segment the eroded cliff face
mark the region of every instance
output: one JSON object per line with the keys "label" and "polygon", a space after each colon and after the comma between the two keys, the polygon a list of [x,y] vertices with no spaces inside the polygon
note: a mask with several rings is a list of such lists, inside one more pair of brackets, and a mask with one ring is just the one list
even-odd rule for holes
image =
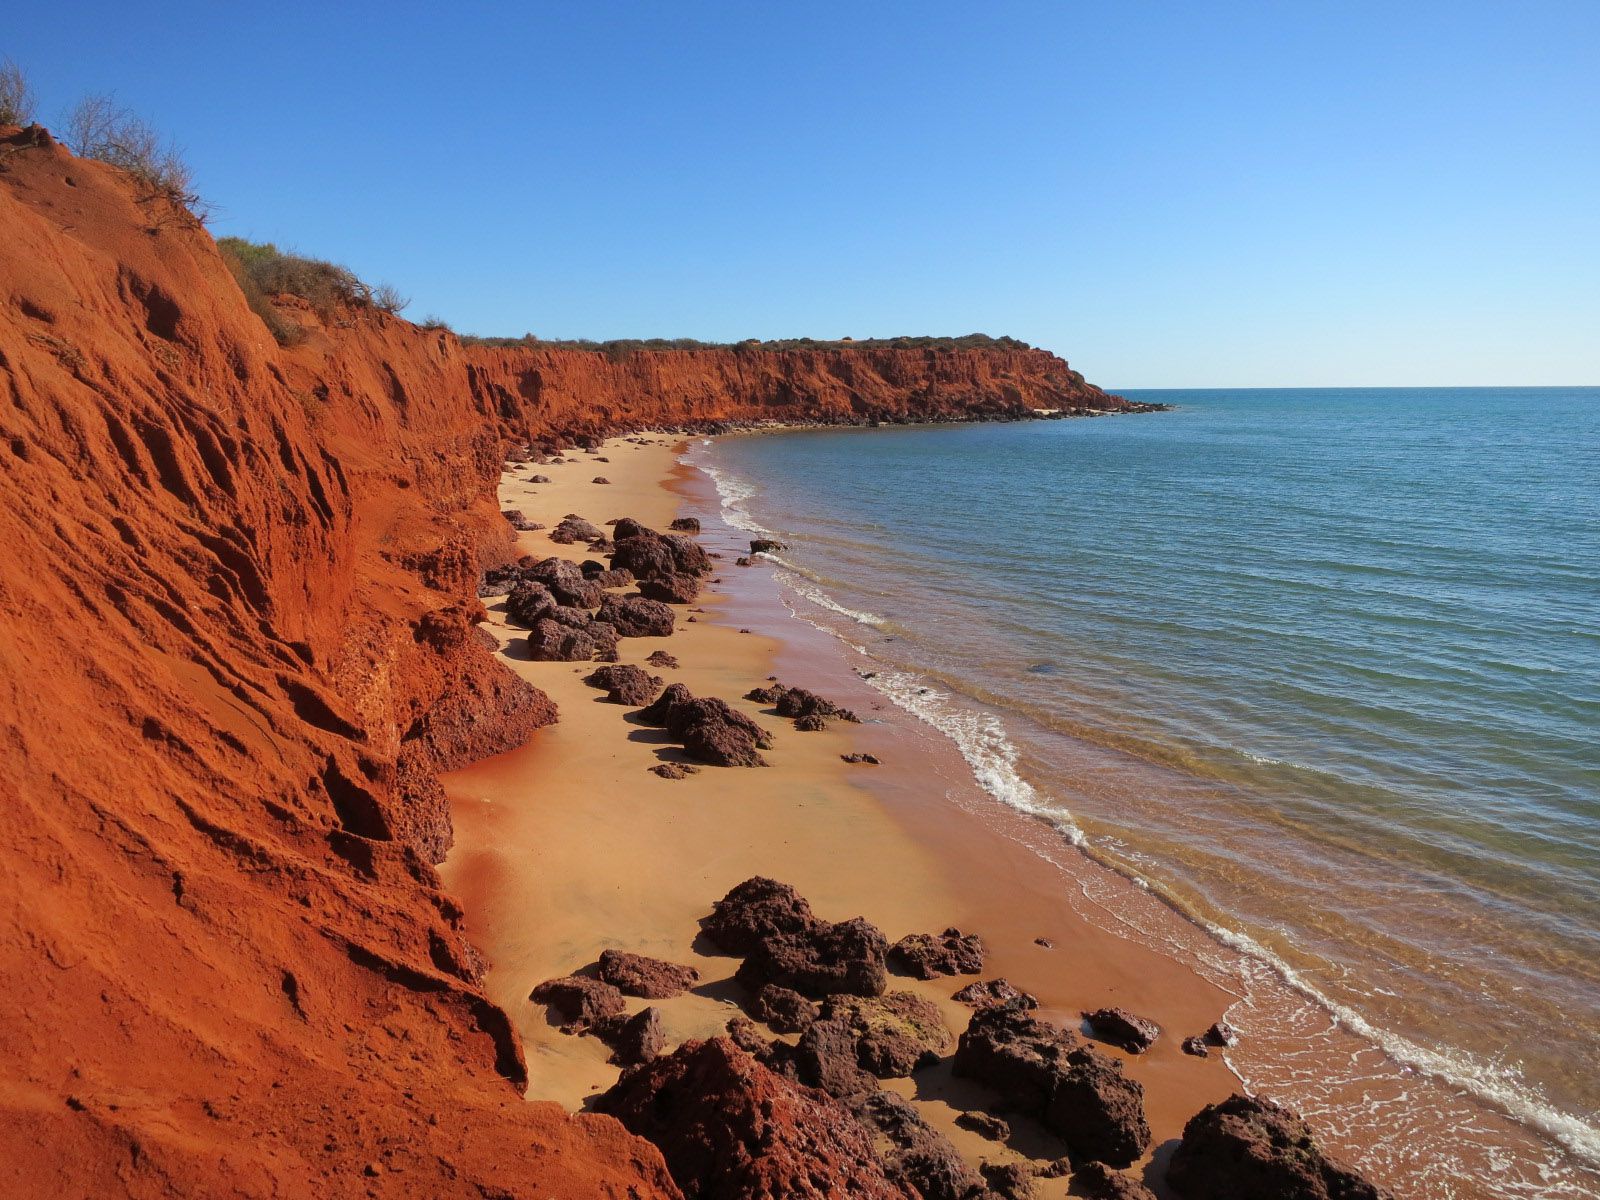
{"label": "eroded cliff face", "polygon": [[479,965],[432,867],[449,843],[449,817],[436,772],[515,745],[556,716],[549,699],[497,666],[474,633],[476,572],[510,546],[493,494],[507,440],[714,421],[1015,414],[1036,407],[1118,406],[1043,352],[660,352],[612,362],[591,352],[476,348],[374,311],[295,315],[310,332],[292,351],[278,347],[245,303],[207,234],[144,197],[134,180],[33,135],[0,129],[0,488],[8,520],[0,570],[0,728],[4,735],[1,965],[10,1019],[0,1046],[0,1190],[9,1195],[675,1195],[658,1152],[607,1117],[570,1115],[520,1098],[526,1071],[506,1017],[479,992]]}

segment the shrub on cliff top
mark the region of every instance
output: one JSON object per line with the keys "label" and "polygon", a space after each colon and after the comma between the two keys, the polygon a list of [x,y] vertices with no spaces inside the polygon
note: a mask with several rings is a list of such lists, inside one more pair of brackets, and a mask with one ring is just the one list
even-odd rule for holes
{"label": "shrub on cliff top", "polygon": [[519,338],[462,336],[465,343],[491,346],[563,349],[596,352],[616,362],[638,351],[687,350],[782,351],[786,350],[961,349],[994,349],[1025,350],[1033,348],[1027,343],[1007,336],[995,337],[979,333],[960,336],[911,336],[865,339],[842,338],[837,340],[802,338],[763,341],[751,338],[735,343],[708,342],[688,338],[614,339],[606,341],[587,339],[542,339],[530,333]]}
{"label": "shrub on cliff top", "polygon": [[220,238],[217,245],[226,257],[231,257],[264,296],[287,294],[304,298],[320,313],[326,314],[339,305],[377,308],[392,314],[397,313],[410,302],[388,284],[368,285],[345,266],[281,250],[274,243],[257,243],[236,237]]}
{"label": "shrub on cliff top", "polygon": [[89,95],[79,102],[67,119],[65,139],[79,157],[94,158],[124,170],[150,187],[153,197],[164,199],[203,220],[206,207],[194,189],[192,171],[179,151],[142,120],[116,103],[110,95]]}
{"label": "shrub on cliff top", "polygon": [[19,67],[9,59],[0,60],[0,125],[12,125],[25,126],[33,122],[36,105],[34,94],[26,78]]}

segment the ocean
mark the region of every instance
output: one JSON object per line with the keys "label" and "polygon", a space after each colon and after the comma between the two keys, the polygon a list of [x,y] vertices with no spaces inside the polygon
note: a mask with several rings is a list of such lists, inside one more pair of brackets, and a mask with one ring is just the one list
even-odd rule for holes
{"label": "ocean", "polygon": [[[1514,1118],[1549,1154],[1516,1147],[1505,1194],[1592,1195],[1600,1156],[1600,558],[1600,388],[1145,391],[1123,394],[1174,406],[1168,413],[1008,424],[808,431],[730,437],[694,446],[687,458],[716,479],[728,521],[784,539],[779,571],[796,613],[855,644],[875,688],[957,740],[981,786],[997,800],[1038,816],[1101,862],[1141,880],[1216,941],[1267,970],[1301,1003],[1278,1037],[1330,1023],[1371,1043],[1373,1062]],[[1306,1068],[1241,1063],[1246,1083],[1290,1090],[1307,1110],[1319,1102]]]}

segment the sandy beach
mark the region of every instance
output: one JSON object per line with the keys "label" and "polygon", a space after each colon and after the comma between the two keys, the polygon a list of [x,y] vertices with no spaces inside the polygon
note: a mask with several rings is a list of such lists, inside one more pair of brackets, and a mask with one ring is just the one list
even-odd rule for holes
{"label": "sandy beach", "polygon": [[[766,565],[735,567],[744,536],[715,522],[715,508],[677,459],[679,440],[651,435],[566,454],[567,461],[506,472],[501,505],[550,528],[569,512],[599,523],[627,515],[660,529],[682,512],[699,517],[718,570],[696,604],[680,608],[673,637],[623,639],[620,661],[639,665],[663,648],[681,661],[679,669],[650,669],[700,695],[720,696],[776,733],[767,768],[705,768],[684,780],[661,779],[648,769],[683,752],[582,681],[592,666],[528,661],[522,631],[505,624],[502,601],[490,600],[490,629],[509,665],[556,700],[561,719],[521,749],[448,776],[457,842],[441,872],[466,905],[470,935],[489,961],[488,993],[513,1016],[529,1057],[531,1096],[579,1109],[620,1074],[599,1039],[562,1034],[527,995],[538,982],[590,966],[609,947],[695,965],[703,983],[686,996],[659,1002],[669,1041],[720,1034],[740,1009],[742,990],[731,978],[737,963],[698,938],[698,922],[730,887],[755,874],[794,885],[826,919],[866,916],[892,940],[953,925],[982,937],[989,954],[981,979],[1002,976],[1039,998],[1044,1016],[1075,1029],[1082,1010],[1117,1005],[1156,1021],[1165,1032],[1154,1047],[1139,1057],[1105,1045],[1144,1086],[1153,1151],[1132,1173],[1170,1153],[1187,1117],[1237,1088],[1222,1056],[1187,1057],[1179,1044],[1220,1018],[1233,998],[1173,961],[1091,924],[1079,914],[1036,824],[982,798],[955,749],[883,704],[852,672],[839,643],[789,615]],[[1029,1121],[1018,1121],[1004,1148],[954,1124],[960,1109],[984,1103],[983,1089],[952,1077],[947,1060],[887,1086],[910,1098],[971,1162],[1060,1158],[1066,1147]],[[773,676],[856,708],[864,722],[804,733],[742,695]],[[890,984],[936,1001],[954,1036],[971,1012],[950,998],[972,975],[923,982],[896,976]],[[591,558],[583,544],[562,546],[540,529],[519,535],[519,549],[537,557]],[[846,764],[840,756],[863,751],[879,756],[882,766]],[[1042,1195],[1066,1195],[1067,1180],[1040,1180]]]}

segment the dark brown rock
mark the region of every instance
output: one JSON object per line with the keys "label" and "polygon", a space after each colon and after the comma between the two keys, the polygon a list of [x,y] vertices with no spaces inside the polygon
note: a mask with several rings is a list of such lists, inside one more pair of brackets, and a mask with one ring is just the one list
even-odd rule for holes
{"label": "dark brown rock", "polygon": [[727,767],[760,767],[768,765],[757,750],[755,741],[743,727],[715,719],[709,719],[690,726],[681,736],[685,751],[698,761],[711,765]]}
{"label": "dark brown rock", "polygon": [[840,755],[841,760],[847,763],[852,764],[881,765],[879,759],[873,754],[861,752]]}
{"label": "dark brown rock", "polygon": [[626,1067],[646,1063],[658,1057],[665,1047],[666,1040],[659,1010],[652,1005],[635,1014],[610,1017],[599,1023],[593,1031],[612,1049],[611,1062]]}
{"label": "dark brown rock", "polygon": [[1029,1165],[1017,1162],[997,1163],[986,1162],[980,1165],[980,1172],[991,1191],[1003,1200],[1033,1200],[1037,1193],[1032,1169]]}
{"label": "dark brown rock", "polygon": [[952,1069],[957,1076],[975,1079],[997,1090],[1024,1112],[1041,1113],[1054,1095],[1059,1080],[1070,1070],[1069,1055],[1080,1045],[1075,1035],[1033,1015],[1016,999],[977,1009],[959,1040]]}
{"label": "dark brown rock", "polygon": [[622,994],[617,988],[600,980],[583,976],[568,976],[545,981],[534,988],[530,994],[530,1000],[548,1005],[560,1015],[565,1032],[582,1032],[609,1018],[623,1013],[625,1007]]}
{"label": "dark brown rock", "polygon": [[508,621],[530,629],[540,618],[549,614],[559,603],[544,584],[525,580],[516,583],[511,589],[506,601],[505,608]]}
{"label": "dark brown rock", "polygon": [[557,661],[584,662],[596,660],[615,661],[617,636],[615,628],[602,622],[589,621],[578,628],[565,623],[557,616],[559,609],[535,622],[527,641],[530,657],[537,661]]}
{"label": "dark brown rock", "polygon": [[894,944],[890,952],[890,961],[914,977],[926,980],[943,975],[976,974],[982,971],[985,953],[982,942],[974,935],[965,935],[952,927],[938,935],[910,934]]}
{"label": "dark brown rock", "polygon": [[1142,1053],[1155,1043],[1160,1033],[1160,1027],[1154,1022],[1138,1016],[1118,1007],[1093,1010],[1081,1014],[1096,1038],[1135,1054]]}
{"label": "dark brown rock", "polygon": [[1101,1162],[1084,1162],[1072,1175],[1073,1193],[1089,1200],[1156,1200],[1155,1194],[1142,1183],[1127,1175],[1114,1170]]}
{"label": "dark brown rock", "polygon": [[639,593],[646,598],[668,604],[691,604],[697,597],[701,587],[699,578],[693,575],[673,573],[642,580],[639,584]]}
{"label": "dark brown rock", "polygon": [[523,579],[544,585],[559,604],[582,608],[593,608],[601,602],[602,590],[599,584],[585,577],[580,566],[566,559],[550,557],[523,567]]}
{"label": "dark brown rock", "polygon": [[560,544],[588,543],[603,536],[603,531],[584,519],[570,514],[561,520],[550,534],[551,540]]}
{"label": "dark brown rock", "polygon": [[888,1177],[865,1126],[835,1100],[781,1078],[726,1038],[687,1042],[672,1053],[629,1072],[596,1102],[597,1111],[616,1117],[627,1129],[659,1146],[674,1179],[687,1195],[709,1200],[744,1200],[844,1196],[865,1200],[916,1200],[909,1186]]}
{"label": "dark brown rock", "polygon": [[666,727],[697,760],[720,766],[764,766],[765,762],[756,751],[771,746],[770,736],[748,717],[716,698],[695,698],[683,684],[673,684],[652,704],[637,714],[643,723]]}
{"label": "dark brown rock", "polygon": [[687,533],[698,533],[702,530],[698,519],[691,517],[681,517],[673,520],[669,526],[670,530]]}
{"label": "dark brown rock", "polygon": [[819,715],[812,714],[800,718],[795,721],[795,728],[799,731],[823,731],[826,727],[826,720]]}
{"label": "dark brown rock", "polygon": [[1208,1045],[1225,1048],[1234,1046],[1238,1040],[1238,1033],[1226,1021],[1218,1021],[1209,1028],[1203,1036]]}
{"label": "dark brown rock", "polygon": [[664,779],[680,780],[685,778],[697,769],[689,765],[670,762],[662,762],[647,768],[653,773]]}
{"label": "dark brown rock", "polygon": [[965,1162],[946,1138],[927,1123],[909,1102],[894,1093],[880,1090],[852,1101],[852,1109],[864,1123],[876,1130],[888,1146],[880,1152],[891,1175],[928,1200],[985,1200],[983,1179]]}
{"label": "dark brown rock", "polygon": [[954,993],[952,998],[958,1002],[977,1008],[1014,1000],[1024,1009],[1037,1008],[1037,1000],[1029,994],[1019,990],[1002,977],[993,980],[970,983]]}
{"label": "dark brown rock", "polygon": [[769,878],[757,876],[738,884],[712,906],[712,914],[701,923],[708,938],[722,950],[735,954],[749,953],[770,937],[808,932],[818,922],[806,900],[792,887]]}
{"label": "dark brown rock", "polygon": [[699,982],[700,974],[694,967],[676,964],[642,955],[611,949],[602,952],[599,961],[599,975],[601,980],[615,987],[625,995],[651,999],[663,999],[683,994]]}
{"label": "dark brown rock", "polygon": [[598,572],[590,577],[595,584],[603,589],[612,589],[628,586],[635,582],[632,573],[624,569],[608,569]]}
{"label": "dark brown rock", "polygon": [[752,555],[767,553],[788,548],[785,544],[775,540],[767,539],[753,539],[750,544]]}
{"label": "dark brown rock", "polygon": [[886,989],[887,973],[885,962],[886,942],[881,932],[862,917],[833,924],[819,923],[800,933],[775,935],[763,940],[749,952],[734,977],[752,992],[767,983],[775,983],[818,998],[840,993],[868,996],[880,995]]}
{"label": "dark brown rock", "polygon": [[825,1020],[842,1022],[854,1032],[857,1040],[857,1064],[878,1078],[906,1077],[921,1067],[935,1064],[952,1040],[935,1004],[913,993],[900,991],[872,997],[832,995],[823,1003],[822,1016]]}
{"label": "dark brown rock", "polygon": [[751,1015],[779,1033],[802,1033],[820,1016],[818,1006],[794,990],[773,984],[767,984],[757,990],[751,998],[749,1008]]}
{"label": "dark brown rock", "polygon": [[502,514],[515,530],[527,531],[533,528],[533,524],[519,509],[503,510]]}
{"label": "dark brown rock", "polygon": [[777,694],[773,702],[780,716],[796,719],[813,717],[822,718],[836,717],[851,722],[860,722],[855,714],[814,693],[802,688],[784,688],[780,685],[777,689]]}
{"label": "dark brown rock", "polygon": [[661,677],[650,674],[638,666],[614,664],[601,667],[585,677],[584,683],[607,690],[607,702],[636,707],[648,705],[662,689],[663,681]]}
{"label": "dark brown rock", "polygon": [[818,1088],[839,1099],[862,1097],[878,1089],[876,1079],[861,1067],[858,1060],[859,1036],[849,1024],[840,1020],[816,1020],[802,1033],[792,1055],[799,1080],[809,1086]]}
{"label": "dark brown rock", "polygon": [[1183,1053],[1193,1056],[1204,1058],[1209,1057],[1209,1048],[1204,1036],[1195,1035],[1183,1040],[1181,1047]]}
{"label": "dark brown rock", "polygon": [[1309,1128],[1295,1113],[1268,1100],[1234,1095],[1218,1104],[1208,1105],[1186,1123],[1183,1137],[1169,1164],[1168,1181],[1187,1200],[1392,1200],[1391,1194],[1371,1183],[1350,1168],[1324,1155],[1315,1143]]}
{"label": "dark brown rock", "polygon": [[1011,1135],[1010,1124],[1001,1118],[981,1111],[961,1112],[955,1119],[956,1125],[976,1133],[990,1140],[1003,1142],[1009,1139]]}
{"label": "dark brown rock", "polygon": [[1042,1122],[1063,1139],[1075,1160],[1094,1160],[1125,1167],[1138,1159],[1149,1145],[1151,1133],[1144,1113],[1142,1085],[1123,1074],[1121,1063],[1085,1045],[1069,1053],[1067,1068],[1057,1079]]}
{"label": "dark brown rock", "polygon": [[593,484],[608,485],[612,483],[608,478],[601,476],[597,476],[592,479]]}
{"label": "dark brown rock", "polygon": [[675,669],[681,665],[675,656],[664,650],[658,650],[652,652],[646,660],[649,665],[662,668]]}
{"label": "dark brown rock", "polygon": [[670,637],[674,627],[674,616],[671,608],[661,602],[637,596],[621,596],[605,593],[598,602],[600,607],[595,619],[609,624],[616,628],[619,635],[625,637]]}

